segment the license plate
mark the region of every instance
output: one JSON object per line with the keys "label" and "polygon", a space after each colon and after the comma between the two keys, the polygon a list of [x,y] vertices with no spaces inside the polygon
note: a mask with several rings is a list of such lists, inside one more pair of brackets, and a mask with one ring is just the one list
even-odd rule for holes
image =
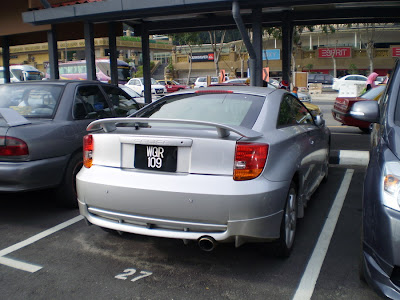
{"label": "license plate", "polygon": [[176,172],[177,160],[177,147],[175,146],[139,145],[135,145],[135,150],[134,167],[141,169],[161,171],[172,172]]}
{"label": "license plate", "polygon": [[160,89],[155,91],[157,92],[155,93],[159,94],[163,93],[163,90]]}

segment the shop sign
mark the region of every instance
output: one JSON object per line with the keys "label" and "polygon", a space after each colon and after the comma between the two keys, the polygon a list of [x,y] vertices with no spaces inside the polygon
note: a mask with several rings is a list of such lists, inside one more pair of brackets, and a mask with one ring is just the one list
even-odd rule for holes
{"label": "shop sign", "polygon": [[400,57],[400,47],[393,47],[392,50],[392,56],[395,57]]}
{"label": "shop sign", "polygon": [[280,49],[273,49],[271,50],[263,50],[263,60],[280,60]]}
{"label": "shop sign", "polygon": [[351,47],[339,47],[335,48],[318,48],[318,58],[332,58],[333,55],[336,58],[351,58],[352,56]]}
{"label": "shop sign", "polygon": [[214,61],[214,53],[194,53],[191,58],[192,60],[192,62],[201,62]]}

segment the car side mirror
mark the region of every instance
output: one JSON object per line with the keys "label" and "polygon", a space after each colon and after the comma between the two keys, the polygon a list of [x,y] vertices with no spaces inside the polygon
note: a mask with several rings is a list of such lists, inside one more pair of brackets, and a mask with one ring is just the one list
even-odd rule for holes
{"label": "car side mirror", "polygon": [[361,101],[354,103],[350,111],[350,115],[354,118],[358,120],[365,121],[372,123],[378,123],[380,115],[378,102],[376,101]]}
{"label": "car side mirror", "polygon": [[320,127],[324,125],[325,125],[325,121],[322,117],[321,115],[317,115],[314,117],[314,121],[316,125],[316,126]]}

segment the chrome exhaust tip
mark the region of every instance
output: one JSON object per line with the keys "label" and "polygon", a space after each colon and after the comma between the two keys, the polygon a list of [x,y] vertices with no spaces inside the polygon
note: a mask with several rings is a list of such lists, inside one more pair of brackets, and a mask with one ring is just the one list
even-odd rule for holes
{"label": "chrome exhaust tip", "polygon": [[208,252],[213,251],[217,244],[213,237],[207,236],[203,236],[198,239],[198,245],[201,250]]}

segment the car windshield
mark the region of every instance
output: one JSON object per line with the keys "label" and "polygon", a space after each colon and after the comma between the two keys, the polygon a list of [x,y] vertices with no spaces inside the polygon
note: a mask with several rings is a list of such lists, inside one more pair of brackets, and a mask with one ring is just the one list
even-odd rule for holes
{"label": "car windshield", "polygon": [[52,117],[57,106],[63,87],[54,85],[24,84],[19,85],[11,84],[6,84],[4,85],[0,85],[0,108],[10,108],[16,111],[20,114],[25,117],[48,118]]}
{"label": "car windshield", "polygon": [[369,90],[360,96],[361,97],[370,100],[376,100],[377,97],[381,94],[382,94],[386,87],[386,85],[380,85],[376,87]]}
{"label": "car windshield", "polygon": [[189,94],[166,97],[150,105],[137,115],[134,116],[139,117],[176,119],[193,120],[220,123],[228,125],[244,126],[248,128],[252,128],[259,114],[265,98],[261,96],[239,94],[225,93],[212,94],[208,93],[199,93],[197,94]]}

